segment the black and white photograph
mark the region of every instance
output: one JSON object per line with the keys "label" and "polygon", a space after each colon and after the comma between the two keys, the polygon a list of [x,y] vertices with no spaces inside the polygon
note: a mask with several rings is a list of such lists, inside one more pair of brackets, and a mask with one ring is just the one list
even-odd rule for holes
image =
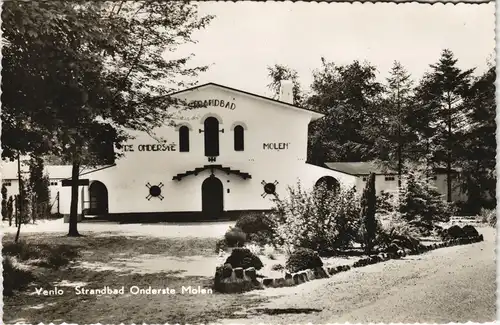
{"label": "black and white photograph", "polygon": [[99,1],[81,0],[13,1],[2,1],[1,178],[3,317],[4,324],[139,324],[460,323],[496,322],[496,93],[495,2],[445,4],[411,3],[251,1]]}

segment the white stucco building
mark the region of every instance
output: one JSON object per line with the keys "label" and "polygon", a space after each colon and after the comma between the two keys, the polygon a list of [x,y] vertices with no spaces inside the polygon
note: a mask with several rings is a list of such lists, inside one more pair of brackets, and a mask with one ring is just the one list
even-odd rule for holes
{"label": "white stucco building", "polygon": [[[175,125],[166,124],[150,133],[130,131],[135,138],[123,146],[124,156],[116,161],[115,165],[83,172],[80,177],[89,180],[89,185],[81,186],[79,192],[79,214],[83,211],[85,215],[105,215],[139,221],[147,216],[167,214],[179,220],[233,218],[243,211],[269,210],[273,207],[272,195],[286,196],[288,186],[294,186],[299,180],[304,188],[311,188],[322,179],[334,187],[338,185],[355,186],[361,191],[364,186],[363,178],[369,174],[370,168],[364,163],[327,163],[323,168],[306,163],[307,152],[308,124],[324,116],[319,113],[292,105],[292,83],[283,82],[279,101],[217,84],[210,83],[184,90],[172,95],[188,103],[191,108],[176,111]],[[59,196],[58,204],[52,208],[67,216],[70,210],[70,187],[61,187],[61,180],[71,176],[71,166],[46,166],[51,182],[51,193],[53,199]],[[3,170],[3,181],[11,185],[9,195],[16,194],[17,168],[16,163],[7,163]],[[393,175],[378,175],[376,183],[377,191],[389,190],[398,184]]]}

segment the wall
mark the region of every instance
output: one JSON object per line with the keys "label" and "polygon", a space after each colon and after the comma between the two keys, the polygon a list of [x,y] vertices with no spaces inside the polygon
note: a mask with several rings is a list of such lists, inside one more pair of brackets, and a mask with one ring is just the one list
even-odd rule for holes
{"label": "wall", "polygon": [[[306,166],[308,122],[320,115],[272,101],[259,98],[212,85],[208,85],[194,90],[181,93],[177,97],[190,102],[209,100],[211,104],[206,107],[184,109],[179,113],[172,112],[178,125],[187,125],[190,129],[190,152],[179,152],[179,139],[177,126],[164,126],[155,130],[150,134],[138,132],[131,132],[136,138],[127,143],[124,152],[125,156],[116,162],[115,167],[92,173],[86,176],[91,182],[97,180],[105,184],[108,190],[109,211],[113,213],[144,212],[178,212],[201,211],[202,206],[201,187],[204,180],[211,175],[207,169],[196,175],[190,175],[179,181],[171,179],[176,175],[212,163],[250,174],[252,179],[243,179],[239,176],[215,170],[214,174],[222,182],[224,190],[224,210],[253,210],[268,209],[272,207],[271,195],[264,196],[263,182],[277,183],[276,189],[278,196],[286,195],[286,186],[295,184],[298,179],[302,179],[311,186],[321,176],[337,173],[324,168]],[[204,152],[204,133],[199,131],[204,129],[203,121],[208,116],[216,117],[220,122],[219,144],[220,153],[215,162],[209,162]],[[245,151],[235,151],[233,129],[237,123],[245,127]],[[147,199],[149,191],[148,185],[161,185],[162,200],[156,197]],[[71,192],[64,188],[61,192],[61,199],[68,205],[64,210],[69,210],[68,198]],[[219,105],[214,107],[215,99]],[[88,200],[88,191],[85,199]]]}

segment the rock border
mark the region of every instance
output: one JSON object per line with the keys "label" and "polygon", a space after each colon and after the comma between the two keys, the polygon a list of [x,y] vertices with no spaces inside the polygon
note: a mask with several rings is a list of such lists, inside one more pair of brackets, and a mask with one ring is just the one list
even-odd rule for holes
{"label": "rock border", "polygon": [[299,285],[303,283],[317,279],[328,278],[333,275],[342,272],[355,268],[378,263],[392,259],[399,259],[408,255],[416,255],[440,248],[474,243],[484,241],[483,234],[475,237],[467,237],[447,240],[443,242],[429,245],[420,245],[414,252],[407,249],[401,249],[396,252],[382,253],[358,260],[353,265],[342,265],[334,267],[318,267],[294,273],[285,273],[284,277],[258,279],[255,268],[251,267],[244,270],[241,267],[230,270],[228,265],[217,267],[214,282],[214,289],[219,292],[224,293],[239,293],[256,289],[287,287]]}

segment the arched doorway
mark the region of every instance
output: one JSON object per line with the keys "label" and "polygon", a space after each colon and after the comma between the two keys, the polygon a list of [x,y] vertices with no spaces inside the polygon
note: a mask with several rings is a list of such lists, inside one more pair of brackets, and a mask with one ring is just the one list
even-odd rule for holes
{"label": "arched doorway", "polygon": [[212,219],[218,219],[222,217],[224,209],[223,204],[223,185],[221,181],[216,177],[212,175],[203,181],[202,186],[202,211],[205,217]]}
{"label": "arched doorway", "polygon": [[205,152],[205,156],[212,157],[219,156],[219,121],[214,117],[207,117],[204,122],[204,130]]}
{"label": "arched doorway", "polygon": [[339,191],[340,187],[338,180],[331,176],[324,176],[320,178],[319,178],[315,184],[314,187],[316,189],[322,187],[326,188],[326,190],[335,192],[336,193]]}
{"label": "arched doorway", "polygon": [[90,205],[88,214],[93,215],[99,215],[108,213],[108,192],[106,186],[102,182],[98,181],[93,181],[89,187],[89,199]]}

